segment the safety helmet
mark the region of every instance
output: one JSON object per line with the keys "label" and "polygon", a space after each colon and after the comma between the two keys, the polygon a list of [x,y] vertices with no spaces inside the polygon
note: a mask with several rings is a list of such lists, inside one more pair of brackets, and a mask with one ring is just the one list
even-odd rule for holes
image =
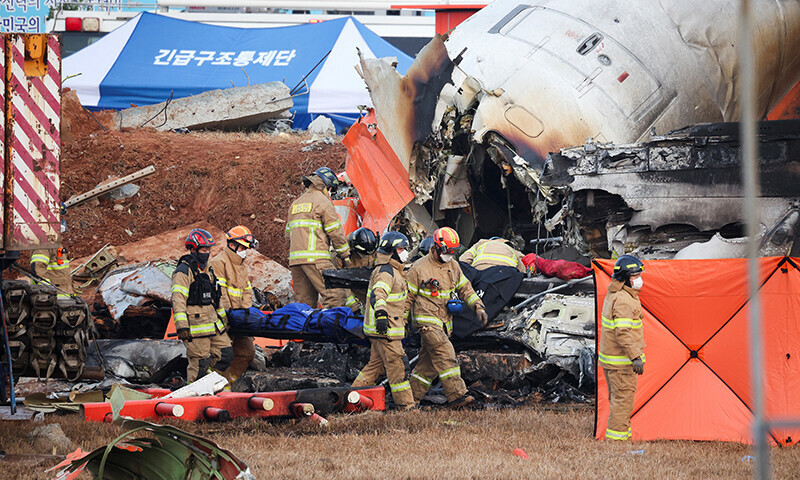
{"label": "safety helmet", "polygon": [[212,235],[207,231],[203,229],[192,229],[186,237],[185,244],[186,249],[197,249],[203,247],[211,247],[217,244],[216,243]]}
{"label": "safety helmet", "polygon": [[385,232],[378,243],[378,251],[383,254],[391,254],[398,248],[409,248],[409,242],[407,237],[402,233],[394,231]]}
{"label": "safety helmet", "polygon": [[241,225],[237,225],[229,230],[226,234],[226,238],[228,242],[235,242],[247,248],[251,248],[255,249],[258,248],[259,243],[255,238],[251,231],[246,227]]}
{"label": "safety helmet", "polygon": [[423,256],[428,254],[431,248],[434,244],[433,236],[427,237],[423,239],[420,243],[418,248],[418,252]]}
{"label": "safety helmet", "polygon": [[433,235],[434,244],[440,254],[454,254],[460,249],[460,240],[458,234],[453,228],[447,227],[443,227],[436,230]]}
{"label": "safety helmet", "polygon": [[622,281],[629,279],[633,275],[641,274],[644,270],[644,266],[642,262],[634,256],[628,255],[623,255],[617,259],[614,267],[614,271],[612,278]]}
{"label": "safety helmet", "polygon": [[330,188],[338,186],[339,181],[336,175],[330,168],[326,167],[322,167],[315,170],[314,174],[320,177],[323,181],[326,187]]}
{"label": "safety helmet", "polygon": [[375,253],[378,245],[378,240],[374,232],[366,228],[362,227],[352,232],[348,237],[348,241],[350,248],[364,254],[369,255]]}

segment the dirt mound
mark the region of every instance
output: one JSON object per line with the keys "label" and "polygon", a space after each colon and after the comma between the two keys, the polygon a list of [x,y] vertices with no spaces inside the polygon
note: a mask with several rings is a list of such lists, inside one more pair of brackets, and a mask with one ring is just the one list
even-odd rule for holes
{"label": "dirt mound", "polygon": [[63,144],[72,143],[75,139],[85,137],[99,131],[113,128],[114,120],[114,112],[110,111],[91,112],[83,108],[75,91],[66,88],[62,90],[62,115],[61,136]]}
{"label": "dirt mound", "polygon": [[70,208],[67,217],[69,229],[63,237],[74,258],[93,253],[107,243],[120,245],[200,221],[206,221],[225,230],[239,223],[250,227],[261,243],[260,252],[286,265],[287,247],[283,234],[286,212],[290,204],[302,191],[301,176],[321,166],[328,166],[338,171],[344,168],[346,149],[339,143],[327,145],[321,142],[310,152],[301,152],[308,137],[297,135],[272,136],[264,134],[203,132],[183,134],[142,129],[129,131],[105,131],[77,104],[70,100],[73,95],[65,95],[64,116],[70,122],[71,138],[62,142],[61,199],[65,200],[92,188],[109,176],[123,176],[153,164],[158,173],[135,183],[142,188],[136,196],[116,204],[105,198]]}

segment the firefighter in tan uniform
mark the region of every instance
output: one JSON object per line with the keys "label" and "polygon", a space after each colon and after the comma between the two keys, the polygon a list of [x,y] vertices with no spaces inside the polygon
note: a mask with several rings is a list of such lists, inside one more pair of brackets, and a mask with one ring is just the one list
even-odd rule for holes
{"label": "firefighter in tan uniform", "polygon": [[481,239],[459,257],[459,261],[473,266],[478,270],[484,270],[494,266],[507,266],[516,267],[520,272],[525,273],[527,269],[522,261],[522,253],[510,246],[508,240],[498,237],[494,237],[490,239]]}
{"label": "firefighter in tan uniform", "polygon": [[634,406],[634,401],[637,384],[637,375],[643,375],[645,358],[644,351],[643,317],[639,293],[643,283],[641,275],[645,268],[641,261],[631,255],[622,255],[615,264],[614,271],[602,309],[602,324],[598,360],[603,369],[608,387],[610,408],[605,438],[609,440],[627,440],[631,435],[630,421]]}
{"label": "firefighter in tan uniform", "polygon": [[[247,268],[244,263],[248,250],[258,248],[258,242],[247,227],[239,225],[231,229],[226,233],[227,247],[210,261],[210,266],[217,278],[220,289],[220,305],[225,312],[235,309],[249,309],[253,303],[253,288],[249,278]],[[249,336],[229,335],[232,343],[233,351],[233,359],[230,365],[223,375],[232,383],[244,373],[252,361],[255,355],[254,338]],[[227,313],[222,317],[227,327]]]}
{"label": "firefighter in tan uniform", "polygon": [[211,247],[217,244],[210,233],[201,229],[193,229],[186,238],[185,245],[190,253],[181,257],[172,278],[172,299],[173,315],[179,339],[183,341],[186,348],[188,361],[187,374],[187,382],[191,383],[198,378],[200,360],[210,356],[211,362],[209,368],[213,367],[221,357],[221,349],[231,345],[223,321],[225,310],[219,305],[220,297],[218,284],[213,270],[208,264]]}
{"label": "firefighter in tan uniform", "polygon": [[316,170],[312,176],[302,178],[307,190],[290,206],[285,233],[289,243],[289,264],[292,276],[295,300],[316,309],[320,295],[323,308],[337,307],[341,300],[341,292],[336,289],[326,289],[321,271],[334,268],[330,250],[332,244],[336,254],[344,261],[345,266],[349,266],[350,249],[342,228],[339,217],[330,198],[330,190],[338,186],[338,180],[332,170],[325,166]]}
{"label": "firefighter in tan uniform", "polygon": [[[375,254],[378,247],[378,240],[374,232],[366,228],[362,227],[352,232],[348,237],[348,242],[350,249],[350,262],[347,268],[372,268],[375,264],[376,258]],[[351,308],[355,312],[359,312],[366,301],[367,290],[355,288],[357,289],[343,289],[344,300],[343,301],[344,305]],[[342,264],[338,263],[336,268],[343,268]]]}
{"label": "firefighter in tan uniform", "polygon": [[56,249],[47,249],[33,250],[30,264],[32,272],[50,284],[61,290],[57,292],[57,299],[68,298],[75,293],[74,292],[71,275],[70,264],[66,249],[62,248]]}
{"label": "firefighter in tan uniform", "polygon": [[404,272],[404,263],[408,258],[409,243],[406,236],[398,232],[389,231],[382,236],[378,248],[378,255],[375,268],[372,273],[368,290],[364,323],[364,333],[370,340],[371,348],[369,361],[353,383],[353,387],[374,385],[379,376],[385,372],[394,402],[399,408],[410,409],[415,406],[414,398],[409,380],[409,363],[401,342],[405,338],[407,284]]}
{"label": "firefighter in tan uniform", "polygon": [[453,228],[443,227],[433,233],[434,244],[427,256],[415,262],[407,274],[408,294],[405,311],[411,312],[413,324],[420,331],[421,345],[418,364],[411,374],[411,385],[415,401],[419,402],[425,395],[436,377],[440,379],[450,407],[457,408],[469,405],[476,400],[468,394],[463,380],[453,347],[449,337],[452,332],[452,317],[447,304],[456,294],[475,311],[479,321],[485,326],[488,319],[484,305],[461,270],[454,256],[460,247],[460,239]]}

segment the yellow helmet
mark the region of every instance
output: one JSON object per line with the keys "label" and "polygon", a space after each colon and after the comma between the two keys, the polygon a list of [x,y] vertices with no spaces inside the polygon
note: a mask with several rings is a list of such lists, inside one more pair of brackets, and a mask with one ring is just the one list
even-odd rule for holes
{"label": "yellow helmet", "polygon": [[228,242],[235,242],[240,244],[247,248],[257,249],[259,244],[250,230],[246,226],[238,225],[229,230],[226,234],[226,238]]}

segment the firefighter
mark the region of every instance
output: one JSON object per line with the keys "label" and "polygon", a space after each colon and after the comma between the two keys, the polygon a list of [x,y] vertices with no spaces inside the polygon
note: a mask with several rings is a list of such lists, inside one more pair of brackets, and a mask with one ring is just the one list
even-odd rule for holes
{"label": "firefighter", "polygon": [[480,323],[485,326],[488,319],[483,303],[461,270],[454,256],[461,246],[458,235],[452,228],[445,227],[435,230],[433,236],[434,244],[428,254],[413,265],[407,274],[408,294],[406,311],[411,313],[413,324],[420,332],[421,344],[418,363],[410,379],[415,402],[419,402],[425,395],[436,377],[440,379],[450,407],[459,408],[473,403],[475,399],[468,393],[460,371],[453,346],[448,337],[453,332],[450,300],[458,304],[456,295],[474,310]]}
{"label": "firefighter", "polygon": [[[54,249],[39,249],[32,252],[30,264],[31,271],[43,280],[43,283],[52,285],[59,289],[57,292],[57,299],[63,299],[70,298],[74,293],[69,259],[66,248],[61,247]],[[64,234],[67,230],[66,216],[67,212],[64,202],[60,203],[60,233]]]}
{"label": "firefighter", "polygon": [[[249,250],[258,248],[258,242],[250,230],[246,226],[239,225],[230,229],[226,234],[227,248],[211,260],[210,267],[217,277],[217,281],[220,287],[220,305],[222,309],[221,313],[227,328],[227,316],[226,311],[233,309],[246,309],[251,307],[253,303],[253,290],[244,261]],[[230,365],[223,375],[232,383],[244,373],[252,361],[255,354],[253,337],[247,336],[229,335],[232,343],[233,351],[233,359]]]}
{"label": "firefighter", "polygon": [[420,243],[417,249],[417,253],[411,258],[411,264],[422,258],[428,254],[433,243],[433,237],[430,236],[423,239]]}
{"label": "firefighter", "polygon": [[609,440],[626,440],[631,437],[630,420],[634,405],[634,398],[637,385],[637,375],[643,375],[645,358],[644,352],[643,317],[639,293],[643,285],[641,275],[644,270],[643,262],[632,256],[624,254],[616,261],[611,283],[603,304],[602,315],[602,325],[598,360],[603,369],[609,392],[610,412],[605,437]]}
{"label": "firefighter", "polygon": [[330,250],[332,244],[336,254],[343,260],[345,267],[349,267],[350,249],[337,213],[330,197],[332,191],[338,184],[338,180],[331,168],[323,167],[318,169],[311,175],[302,179],[307,189],[290,207],[285,232],[289,244],[289,264],[292,275],[295,300],[313,307],[317,307],[319,296],[324,308],[336,307],[343,295],[336,289],[326,290],[322,274],[323,270],[334,268]]}
{"label": "firefighter", "polygon": [[506,239],[499,237],[491,237],[493,238],[480,240],[460,256],[459,260],[474,267],[478,270],[484,270],[494,266],[507,266],[516,267],[520,272],[525,273],[527,269],[522,260],[522,253],[512,247]]}
{"label": "firefighter", "polygon": [[363,329],[371,344],[370,360],[354,381],[353,387],[374,385],[378,377],[385,371],[394,403],[401,409],[412,409],[416,405],[409,380],[409,363],[401,342],[405,336],[407,284],[404,272],[404,264],[408,259],[409,242],[406,236],[399,232],[389,231],[382,236],[379,243],[376,264],[371,276],[367,294],[366,311]]}
{"label": "firefighter", "polygon": [[[350,268],[372,268],[375,263],[375,255],[378,245],[378,240],[374,232],[366,228],[362,227],[352,232],[348,237],[348,242],[350,249]],[[355,312],[359,312],[366,301],[367,290],[362,289],[342,289],[345,297],[344,305],[351,308]]]}
{"label": "firefighter", "polygon": [[200,360],[210,356],[209,369],[213,367],[221,357],[221,349],[230,346],[230,340],[224,326],[225,311],[220,305],[220,291],[214,271],[208,264],[211,247],[217,244],[210,233],[202,229],[192,229],[185,240],[185,246],[189,253],[181,257],[172,278],[172,306],[178,338],[184,342],[188,359],[187,382],[191,383],[198,377]]}
{"label": "firefighter", "polygon": [[375,254],[378,247],[378,239],[373,231],[363,227],[361,227],[352,232],[348,237],[348,243],[351,251],[350,260],[350,267],[354,268],[369,267],[374,267],[376,258]]}
{"label": "firefighter", "polygon": [[56,249],[39,249],[32,252],[30,264],[31,270],[39,277],[43,279],[43,283],[49,284],[58,288],[57,295],[58,299],[70,298],[74,293],[71,275],[70,262],[65,248],[61,247]]}

